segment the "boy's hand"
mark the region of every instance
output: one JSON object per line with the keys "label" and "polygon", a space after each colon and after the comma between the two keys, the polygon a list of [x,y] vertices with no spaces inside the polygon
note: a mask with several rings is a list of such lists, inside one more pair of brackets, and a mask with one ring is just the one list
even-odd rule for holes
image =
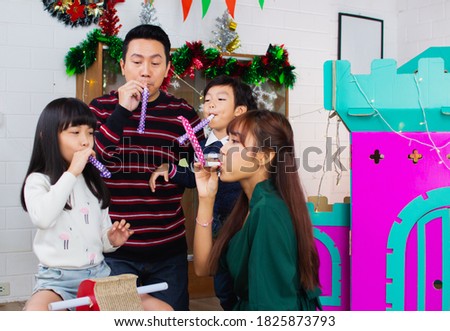
{"label": "boy's hand", "polygon": [[164,180],[167,182],[169,181],[169,174],[168,176],[169,164],[167,163],[163,163],[153,172],[150,178],[149,183],[150,187],[152,192],[155,192],[156,188],[156,181],[158,177],[163,176],[164,176]]}
{"label": "boy's hand", "polygon": [[108,231],[108,238],[112,246],[117,247],[122,246],[126,241],[134,232],[135,231],[128,229],[130,228],[130,224],[125,221],[125,219],[123,219],[119,222],[117,221],[113,223],[111,227]]}

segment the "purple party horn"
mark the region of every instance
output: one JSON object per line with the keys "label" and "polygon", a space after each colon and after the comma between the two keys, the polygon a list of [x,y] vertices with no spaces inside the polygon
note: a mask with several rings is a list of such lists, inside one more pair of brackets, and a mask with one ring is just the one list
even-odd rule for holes
{"label": "purple party horn", "polygon": [[142,95],[142,103],[141,110],[140,119],[138,127],[137,132],[141,134],[144,133],[145,129],[145,124],[147,105],[149,97],[149,90],[146,88],[144,88]]}
{"label": "purple party horn", "polygon": [[111,176],[111,174],[107,169],[102,163],[92,156],[89,156],[88,161],[93,164],[93,166],[97,168],[100,172],[101,177],[108,178],[112,177]]}

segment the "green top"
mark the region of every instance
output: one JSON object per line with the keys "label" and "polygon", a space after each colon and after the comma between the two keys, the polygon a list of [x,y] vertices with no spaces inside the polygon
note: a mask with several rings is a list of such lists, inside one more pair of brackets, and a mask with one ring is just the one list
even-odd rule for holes
{"label": "green top", "polygon": [[269,311],[278,310],[288,311],[293,310],[316,310],[320,305],[318,296],[321,290],[317,290],[307,294],[300,288],[298,264],[297,242],[290,214],[287,206],[269,179],[256,185],[250,204],[250,213],[242,229],[233,236],[229,243],[225,258],[221,266],[228,270],[234,280],[234,290],[239,299],[233,310],[265,310]]}

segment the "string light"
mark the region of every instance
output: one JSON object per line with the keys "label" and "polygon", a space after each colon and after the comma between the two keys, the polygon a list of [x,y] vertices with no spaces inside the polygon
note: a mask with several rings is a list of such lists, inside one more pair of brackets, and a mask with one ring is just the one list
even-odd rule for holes
{"label": "string light", "polygon": [[[323,181],[325,177],[326,173],[326,166],[327,156],[333,152],[329,150],[329,146],[330,145],[326,144],[326,148],[325,157],[322,164],[322,174],[320,178],[317,195],[318,198],[314,207],[314,211],[317,212],[320,210],[319,207]],[[333,111],[327,118],[327,124],[326,128],[325,137],[328,138],[329,136],[329,130],[332,118],[337,116],[336,131],[336,138],[335,136],[337,150],[339,151],[341,147],[340,143],[339,130],[341,120],[337,113]],[[342,177],[343,172],[342,168],[338,167],[337,164],[341,165],[340,153],[336,153],[336,154],[333,158],[333,167],[336,174],[336,186],[338,186]]]}
{"label": "string light", "polygon": [[421,77],[418,81],[416,75],[414,78],[415,83],[418,94],[418,100],[419,106],[422,112],[423,118],[423,122],[419,123],[422,125],[425,125],[426,132],[431,144],[426,143],[414,138],[409,137],[403,134],[401,130],[397,131],[393,129],[391,125],[387,121],[369,99],[364,91],[360,85],[355,75],[351,74],[355,84],[359,91],[366,101],[371,108],[380,118],[392,132],[409,141],[409,147],[413,141],[419,144],[430,148],[430,151],[435,150],[438,157],[440,161],[439,164],[443,164],[450,171],[450,167],[443,159],[441,155],[440,150],[444,148],[450,144],[450,141],[445,144],[445,145],[438,147],[435,143],[431,136],[427,122],[425,109],[423,106],[421,98],[421,92],[419,82],[423,80]]}
{"label": "string light", "polygon": [[322,111],[325,109],[322,107],[309,112],[303,113],[297,114],[299,115],[289,116],[289,120],[293,120],[297,118],[298,118],[315,113],[323,114],[322,113]]}
{"label": "string light", "polygon": [[[200,92],[193,86],[183,79],[171,68],[172,69],[170,69],[173,74],[177,79],[181,81],[189,87],[199,96],[200,100],[202,100],[203,96],[201,92]],[[171,85],[174,86],[174,84]]]}
{"label": "string light", "polygon": [[87,63],[83,62],[83,65],[85,69],[84,72],[84,77],[83,82],[84,80],[82,91],[82,101],[85,102],[85,97],[86,97],[85,93],[86,83],[89,83],[89,80],[87,80],[87,71],[86,64]]}

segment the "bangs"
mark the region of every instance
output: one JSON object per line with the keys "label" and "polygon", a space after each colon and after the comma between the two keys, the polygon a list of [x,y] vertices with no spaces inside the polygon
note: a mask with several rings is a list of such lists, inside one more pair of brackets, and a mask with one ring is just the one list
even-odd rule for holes
{"label": "bangs", "polygon": [[86,125],[95,130],[97,122],[94,115],[86,104],[79,102],[75,99],[76,100],[69,100],[64,106],[61,111],[60,131],[66,130],[68,127],[75,126]]}
{"label": "bangs", "polygon": [[227,127],[227,134],[229,135],[231,134],[239,137],[241,144],[245,146],[246,139],[249,134],[254,137],[257,137],[256,131],[257,127],[257,124],[252,117],[252,112],[248,110],[248,112],[236,117],[231,121]]}

